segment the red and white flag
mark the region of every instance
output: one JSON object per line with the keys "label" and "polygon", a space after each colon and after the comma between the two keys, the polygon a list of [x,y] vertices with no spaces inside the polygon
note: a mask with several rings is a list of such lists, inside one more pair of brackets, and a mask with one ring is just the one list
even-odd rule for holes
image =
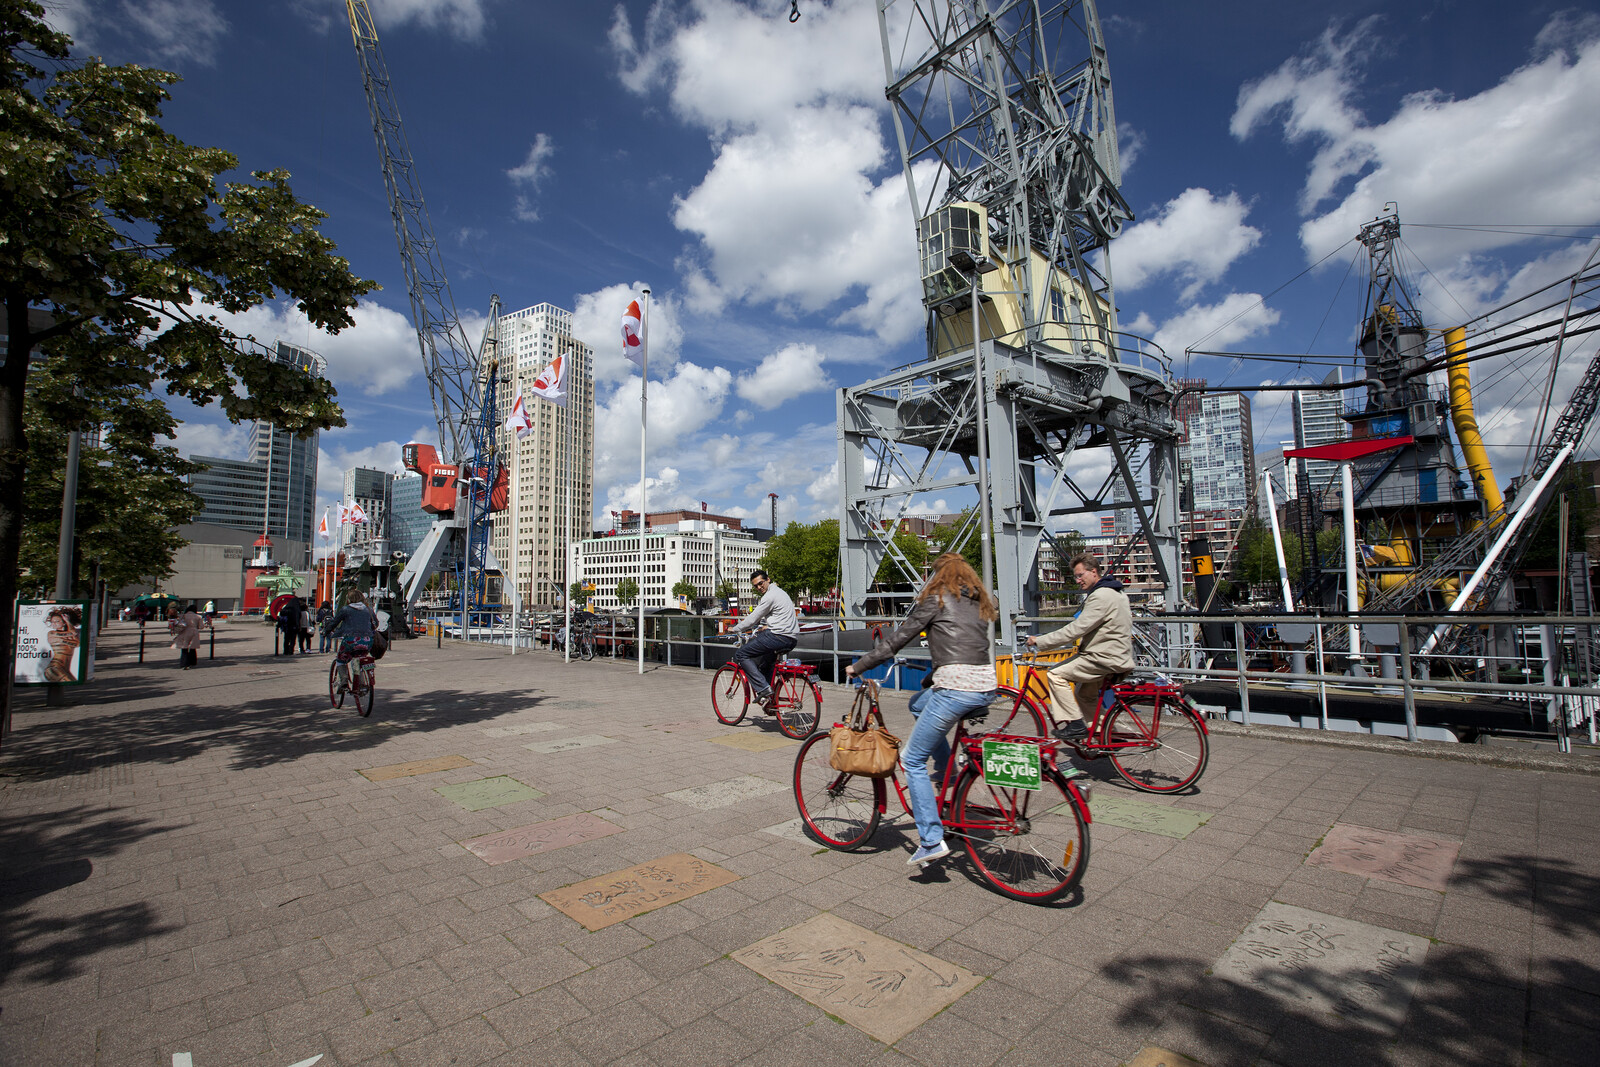
{"label": "red and white flag", "polygon": [[352,503],[349,508],[347,514],[346,521],[351,524],[366,524],[368,520],[363,510],[358,503]]}
{"label": "red and white flag", "polygon": [[708,503],[702,500],[700,503],[702,513],[708,513]]}
{"label": "red and white flag", "polygon": [[621,330],[624,355],[643,370],[645,349],[642,331],[642,314],[638,300],[633,300],[629,305],[621,320]]}
{"label": "red and white flag", "polygon": [[565,382],[565,371],[566,367],[564,355],[557,355],[534,381],[530,388],[531,392],[559,406],[565,406],[566,401]]}
{"label": "red and white flag", "polygon": [[331,541],[331,534],[326,510],[319,524],[318,531],[320,539],[324,541]]}
{"label": "red and white flag", "polygon": [[519,392],[515,398],[509,415],[505,423],[506,429],[514,433],[519,440],[533,431],[533,424],[530,416],[526,408],[524,397]]}
{"label": "red and white flag", "polygon": [[338,526],[342,526],[349,523],[349,507],[341,501],[338,504]]}

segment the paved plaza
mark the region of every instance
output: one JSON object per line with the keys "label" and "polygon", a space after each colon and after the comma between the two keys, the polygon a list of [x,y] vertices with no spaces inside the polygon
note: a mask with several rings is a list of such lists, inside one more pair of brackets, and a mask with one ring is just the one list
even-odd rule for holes
{"label": "paved plaza", "polygon": [[[957,854],[921,873],[905,865],[915,834],[905,817],[886,823],[865,851],[835,854],[800,834],[789,784],[795,748],[763,715],[726,728],[710,713],[709,674],[622,662],[563,663],[556,654],[403,641],[380,664],[377,706],[370,720],[327,706],[327,656],[275,657],[264,625],[219,625],[215,657],[184,673],[154,629],[143,665],[132,623],[106,630],[96,680],[63,709],[19,690],[14,729],[0,752],[0,1063],[7,1067],[427,1067],[448,1065],[1003,1064],[1594,1064],[1600,1045],[1600,777],[1575,771],[1398,754],[1389,747],[1288,742],[1267,731],[1219,731],[1197,792],[1170,798],[1135,793],[1096,763],[1091,858],[1080,892],[1048,908],[1011,902],[984,888]],[[886,696],[890,731],[909,734],[904,695]],[[824,686],[824,716],[847,707],[846,690]]]}

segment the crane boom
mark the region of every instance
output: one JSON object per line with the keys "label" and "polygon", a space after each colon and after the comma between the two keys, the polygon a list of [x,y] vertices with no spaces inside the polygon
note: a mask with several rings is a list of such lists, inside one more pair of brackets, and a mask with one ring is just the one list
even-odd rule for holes
{"label": "crane boom", "polygon": [[426,207],[367,0],[346,0],[349,23],[360,64],[374,135],[377,142],[419,344],[440,435],[440,446],[449,462],[460,463],[472,456],[473,447],[462,431],[477,418],[476,357],[460,323]]}

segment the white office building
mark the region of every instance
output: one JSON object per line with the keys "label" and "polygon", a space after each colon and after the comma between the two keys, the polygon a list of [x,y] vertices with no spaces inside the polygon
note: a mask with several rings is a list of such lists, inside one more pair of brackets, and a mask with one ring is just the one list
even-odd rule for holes
{"label": "white office building", "polygon": [[[497,422],[516,509],[515,577],[523,605],[552,605],[572,579],[567,574],[568,547],[589,533],[592,528],[594,401],[593,352],[571,335],[571,313],[548,303],[501,315],[499,350],[504,382],[498,393]],[[558,355],[566,358],[564,406],[532,395],[527,389]],[[512,510],[494,515],[493,548],[509,582],[512,574]],[[520,390],[533,423],[533,430],[519,442],[503,425]]]}
{"label": "white office building", "polygon": [[1240,393],[1207,393],[1200,397],[1198,405],[1188,418],[1186,439],[1181,448],[1181,464],[1188,467],[1193,492],[1192,509],[1205,511],[1228,510],[1242,511],[1246,508],[1255,480],[1255,458],[1249,398]]}
{"label": "white office building", "polygon": [[[1322,390],[1297,390],[1293,395],[1294,447],[1303,448],[1340,442],[1349,438],[1349,425],[1343,418],[1343,392],[1335,389]],[[1322,492],[1337,481],[1339,464],[1333,460],[1298,459],[1295,474],[1298,495],[1314,495]],[[1342,383],[1341,371],[1336,369],[1324,379],[1324,384]]]}
{"label": "white office building", "polygon": [[[699,597],[711,597],[724,580],[730,582],[742,593],[748,591],[750,574],[759,567],[764,548],[751,534],[709,521],[685,520],[671,526],[652,526],[646,535],[644,580],[641,584],[641,599],[645,608],[675,606],[677,601],[670,591],[682,580],[694,586]],[[616,595],[617,584],[624,579],[640,580],[639,537],[638,533],[584,539],[575,547],[574,579],[595,586],[588,607],[599,610],[619,610],[623,607]]]}

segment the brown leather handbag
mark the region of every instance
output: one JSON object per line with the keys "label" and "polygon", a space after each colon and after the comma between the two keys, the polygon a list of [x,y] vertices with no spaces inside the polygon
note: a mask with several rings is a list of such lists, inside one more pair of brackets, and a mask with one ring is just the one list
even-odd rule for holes
{"label": "brown leather handbag", "polygon": [[893,775],[901,744],[900,740],[886,730],[878,703],[878,683],[867,679],[858,692],[846,721],[836,725],[830,730],[830,766],[842,772],[873,778],[883,778]]}

